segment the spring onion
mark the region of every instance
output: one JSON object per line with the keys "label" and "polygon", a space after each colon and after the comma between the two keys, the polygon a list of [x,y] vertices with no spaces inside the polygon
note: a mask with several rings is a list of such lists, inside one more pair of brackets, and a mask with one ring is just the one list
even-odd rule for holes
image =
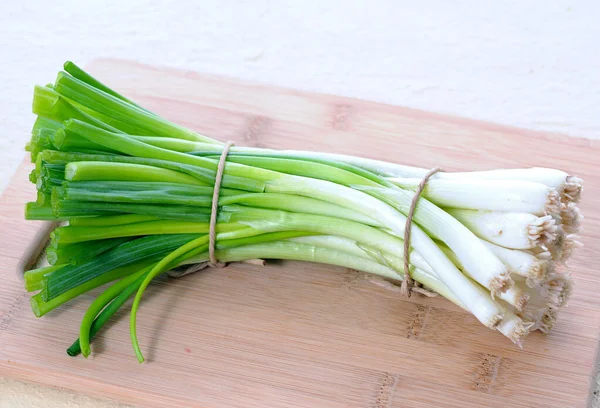
{"label": "spring onion", "polygon": [[[405,254],[404,236],[413,196],[427,169],[338,154],[233,146],[228,153],[218,198],[215,253],[220,262],[259,262],[263,259],[296,260],[342,266],[359,270],[396,285],[406,278],[404,262],[410,257],[407,270],[418,285],[414,293],[439,294],[475,316],[484,325],[501,333],[519,346],[531,330],[549,331],[571,291],[572,282],[566,273],[558,273],[555,265],[567,259],[578,244],[577,235],[582,219],[577,204],[581,197],[582,180],[560,170],[540,168],[438,173],[425,186],[412,216],[411,238]],[[174,276],[204,267],[209,263],[209,232],[217,165],[223,149],[223,142],[171,123],[101,83],[71,62],[67,62],[52,86],[34,88],[33,111],[37,116],[27,148],[36,167],[29,175],[39,194],[25,208],[26,219],[67,221],[53,231],[47,254],[50,266],[26,272],[25,283],[34,313],[40,317],[87,291],[111,283],[90,305],[81,323],[79,337],[68,349],[69,355],[90,355],[93,338],[130,297],[134,297],[130,319],[131,338],[138,361],[145,361],[138,343],[136,317],[145,290],[157,276],[169,271]]]}

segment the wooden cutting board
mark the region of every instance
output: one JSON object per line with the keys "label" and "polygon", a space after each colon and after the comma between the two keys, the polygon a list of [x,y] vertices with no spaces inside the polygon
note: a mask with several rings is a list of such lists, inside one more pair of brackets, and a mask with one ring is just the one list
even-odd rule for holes
{"label": "wooden cutting board", "polygon": [[414,296],[409,300],[376,285],[354,270],[296,262],[272,262],[268,266],[234,265],[156,284],[147,293],[139,314],[138,331],[148,362],[139,366],[129,343],[127,313],[123,313],[94,341],[92,358],[69,358],[64,350],[77,337],[79,321],[95,293],[78,299],[39,320],[29,311],[28,296],[14,273],[28,245],[44,223],[22,221],[24,202],[35,199],[34,187],[26,181],[30,165],[23,164],[0,200],[0,374],[120,400],[141,406],[262,407],[582,407],[589,403],[591,379],[595,372],[600,322],[600,275],[596,264],[600,254],[600,200],[598,166],[600,143],[535,132],[347,98],[294,91],[177,70],[151,67],[123,61],[100,60],[88,67],[92,73],[121,92],[171,120],[205,134],[242,145],[319,150],[346,153],[428,167],[441,166],[448,170],[469,170],[508,167],[544,166],[561,168],[586,179],[582,209],[585,215],[584,248],[580,248],[570,263],[576,285],[572,299],[550,335],[531,334],[522,350],[445,300]]}

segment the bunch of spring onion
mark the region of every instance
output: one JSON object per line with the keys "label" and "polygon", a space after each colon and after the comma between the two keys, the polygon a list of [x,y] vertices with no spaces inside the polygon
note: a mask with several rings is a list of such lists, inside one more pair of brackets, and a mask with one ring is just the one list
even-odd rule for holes
{"label": "bunch of spring onion", "polygon": [[[91,339],[131,296],[131,336],[137,358],[144,361],[136,337],[136,314],[144,291],[154,278],[166,272],[204,265],[208,262],[209,222],[217,166],[224,144],[167,121],[102,84],[70,61],[53,84],[34,88],[33,112],[37,115],[28,149],[35,167],[29,179],[37,185],[37,201],[26,204],[26,219],[63,221],[51,234],[47,255],[50,266],[25,272],[26,290],[35,292],[30,303],[36,316],[43,315],[87,291],[109,284],[89,307],[82,320],[79,337],[68,350],[68,354],[89,356]],[[551,330],[559,307],[565,303],[572,288],[569,275],[556,269],[572,255],[581,218],[577,205],[582,189],[582,180],[559,170],[543,168],[520,169],[437,174],[427,183],[415,210],[411,232],[410,275],[424,289],[437,293],[474,315],[485,326],[497,330],[518,345],[531,330]],[[218,203],[216,257],[222,262],[270,259],[300,260],[349,267],[398,283],[404,279],[404,228],[414,191],[428,170],[349,156],[303,151],[280,151],[234,145],[227,156]]]}

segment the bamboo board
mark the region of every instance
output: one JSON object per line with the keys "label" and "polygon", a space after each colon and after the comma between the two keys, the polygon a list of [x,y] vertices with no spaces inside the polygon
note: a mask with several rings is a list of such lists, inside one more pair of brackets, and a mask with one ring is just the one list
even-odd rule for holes
{"label": "bamboo board", "polygon": [[538,166],[558,167],[584,178],[587,184],[582,207],[585,217],[584,248],[580,248],[570,263],[576,283],[574,294],[551,335],[532,334],[521,350],[445,300],[414,296],[409,300],[376,285],[354,270],[295,262],[271,262],[268,266],[232,265],[224,269],[204,271],[175,281],[159,281],[147,293],[138,318],[138,334],[149,363],[138,365],[129,344],[128,319],[122,313],[93,344],[93,356],[88,359],[67,357],[64,350],[77,336],[78,324],[93,295],[82,297],[43,318],[36,319],[28,308],[28,298],[15,272],[43,223],[22,221],[23,203],[35,198],[34,187],[26,181],[30,166],[24,163],[0,199],[0,374],[106,397],[141,406],[264,407],[581,407],[589,404],[591,378],[595,371],[600,322],[600,280],[595,265],[600,249],[600,200],[598,166],[600,143],[535,132],[352,99],[287,90],[216,77],[113,60],[99,60],[89,67],[91,72],[121,92],[171,120],[205,134],[242,145],[328,151],[353,154],[428,167],[441,166],[448,170]]}

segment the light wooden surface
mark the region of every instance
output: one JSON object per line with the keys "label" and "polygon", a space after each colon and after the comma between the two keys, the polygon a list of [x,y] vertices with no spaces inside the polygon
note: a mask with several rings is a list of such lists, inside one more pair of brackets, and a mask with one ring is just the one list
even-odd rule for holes
{"label": "light wooden surface", "polygon": [[39,320],[29,310],[28,297],[14,272],[28,243],[40,228],[40,223],[22,221],[23,202],[34,199],[34,187],[26,182],[29,165],[23,165],[0,199],[0,274],[0,372],[10,376],[112,398],[141,406],[264,407],[532,407],[579,407],[588,405],[591,376],[595,367],[600,323],[600,283],[595,266],[600,238],[598,176],[599,143],[539,133],[351,99],[298,92],[120,61],[102,60],[91,65],[90,71],[123,93],[172,120],[199,132],[240,144],[278,148],[300,148],[356,154],[429,167],[438,165],[450,170],[501,167],[552,166],[574,173],[587,181],[582,207],[585,217],[584,246],[569,263],[577,286],[568,308],[564,308],[554,331],[548,336],[532,334],[521,351],[500,334],[482,327],[475,319],[442,299],[405,298],[372,284],[356,271],[298,262],[272,262],[267,266],[233,265],[221,270],[209,270],[174,281],[156,283],[146,295],[138,319],[139,335],[149,363],[138,365],[129,344],[128,321],[123,312],[94,343],[92,358],[69,358],[64,350],[77,336],[78,324],[94,293],[80,298]]}

